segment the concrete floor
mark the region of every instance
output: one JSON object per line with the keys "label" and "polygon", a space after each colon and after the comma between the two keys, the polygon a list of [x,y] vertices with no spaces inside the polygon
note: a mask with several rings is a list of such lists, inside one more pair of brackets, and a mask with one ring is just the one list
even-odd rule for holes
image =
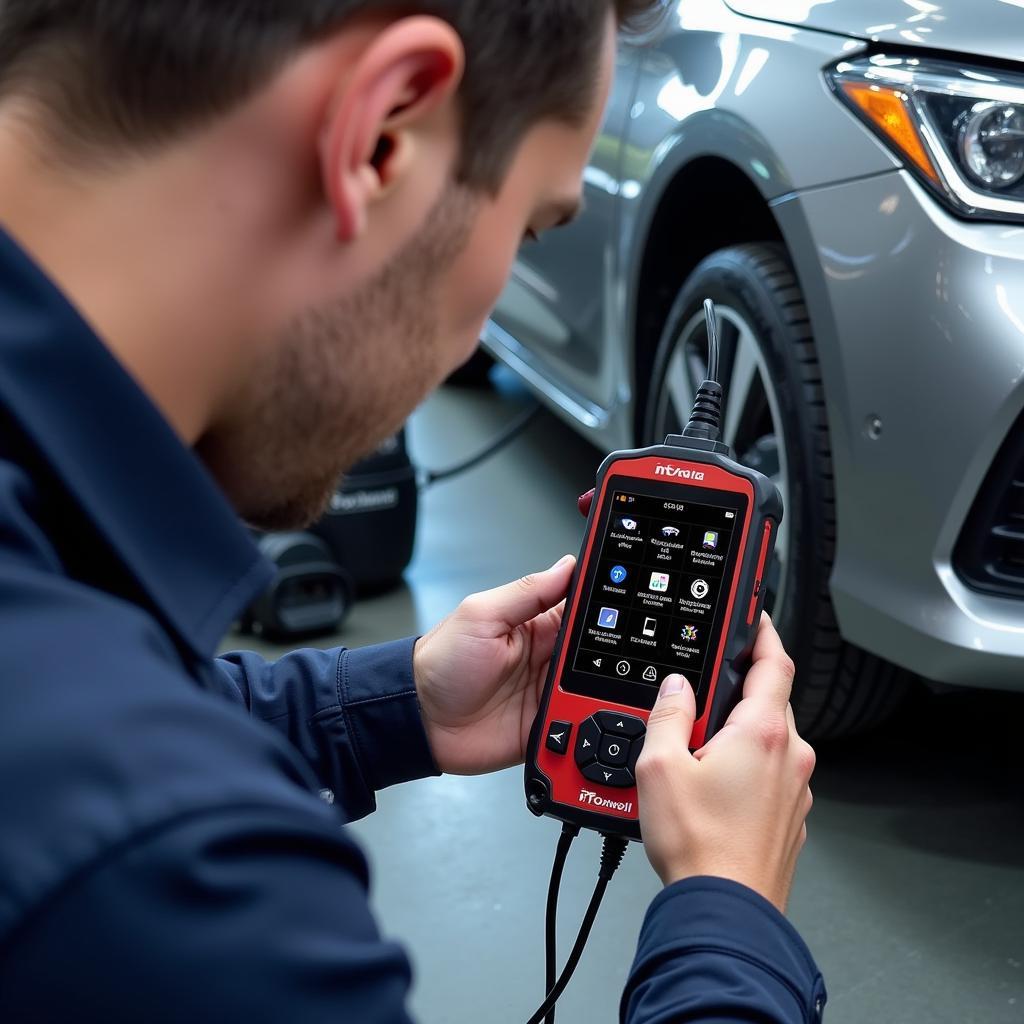
{"label": "concrete floor", "polygon": [[[1020,740],[1024,696],[972,693],[916,697],[896,724],[871,739],[820,749],[810,837],[799,871],[790,911],[825,973],[831,997],[826,1019],[833,1024],[1018,1024],[1024,1020],[1024,757]],[[416,965],[413,1013],[426,1024],[525,1021],[542,999],[543,901],[559,826],[525,811],[520,769],[485,778],[428,780],[383,792],[377,813],[355,827],[374,864],[374,904],[386,933],[404,941]],[[418,551],[406,589],[361,603],[335,642],[357,646],[425,631],[470,592],[501,584],[577,551],[583,526],[574,502],[592,478],[601,455],[547,414],[519,441],[491,462],[425,496]],[[561,1021],[614,1022],[643,913],[659,886],[639,847],[633,847],[609,891],[583,961],[561,1004]],[[479,449],[528,399],[500,376],[497,393],[446,390],[431,400],[411,425],[416,460],[434,469]],[[576,931],[595,879],[599,849],[597,840],[584,835],[575,846],[564,878],[560,916],[563,953]]]}

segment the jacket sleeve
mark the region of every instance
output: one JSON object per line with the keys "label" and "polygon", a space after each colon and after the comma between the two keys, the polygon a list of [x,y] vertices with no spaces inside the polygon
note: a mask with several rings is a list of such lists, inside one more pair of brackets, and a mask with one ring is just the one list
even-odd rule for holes
{"label": "jacket sleeve", "polygon": [[440,774],[432,756],[421,715],[413,675],[413,639],[356,650],[303,650],[269,663],[253,653],[233,653],[216,660],[217,684],[232,699],[242,701],[253,715],[280,730],[310,764],[324,788],[326,797],[339,807],[346,821],[357,820],[375,810],[375,792],[395,784]]}
{"label": "jacket sleeve", "polygon": [[827,998],[821,974],[800,935],[775,907],[746,887],[724,879],[703,877],[685,880],[665,889],[652,903],[642,927],[636,959],[620,1007],[622,1024],[703,1024],[726,1021],[739,1024],[819,1024]]}
{"label": "jacket sleeve", "polygon": [[356,846],[336,827],[332,814],[301,813],[294,808],[227,806],[181,817],[146,831],[108,853],[53,896],[26,925],[0,961],[0,1019],[11,1022],[102,1021],[106,1024],[176,1024],[185,1020],[192,1024],[275,1024],[298,1020],[306,1024],[410,1024],[406,1005],[411,979],[410,964],[399,946],[381,939],[368,908],[366,863]]}

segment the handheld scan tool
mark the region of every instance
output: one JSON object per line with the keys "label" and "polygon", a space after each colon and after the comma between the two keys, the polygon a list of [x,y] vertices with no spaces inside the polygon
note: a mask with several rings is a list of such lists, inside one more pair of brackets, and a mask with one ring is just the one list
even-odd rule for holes
{"label": "handheld scan tool", "polygon": [[713,305],[708,301],[709,379],[699,390],[692,419],[681,436],[669,436],[661,447],[612,453],[601,466],[579,562],[528,753],[525,790],[531,811],[605,833],[640,840],[634,768],[643,746],[647,719],[665,676],[675,673],[686,675],[697,695],[697,717],[691,745],[698,749],[720,729],[739,698],[766,592],[763,584],[784,510],[778,490],[766,477],[737,463],[731,450],[718,440],[723,396],[717,380],[718,346]]}
{"label": "handheld scan tool", "polygon": [[[715,307],[710,300],[705,303],[709,348],[708,379],[698,390],[691,419],[681,435],[670,435],[660,447],[612,453],[600,468],[579,560],[528,749],[525,782],[529,810],[564,822],[547,897],[546,999],[529,1024],[554,1023],[554,1006],[579,961],[607,885],[623,857],[628,840],[641,840],[635,770],[644,742],[648,718],[666,675],[685,675],[696,692],[697,716],[690,746],[702,747],[724,724],[740,696],[767,590],[764,584],[783,514],[781,495],[768,478],[739,464],[730,448],[719,440],[723,400]],[[600,877],[575,945],[562,974],[556,976],[555,923],[560,879],[570,844],[582,827],[604,835]]]}

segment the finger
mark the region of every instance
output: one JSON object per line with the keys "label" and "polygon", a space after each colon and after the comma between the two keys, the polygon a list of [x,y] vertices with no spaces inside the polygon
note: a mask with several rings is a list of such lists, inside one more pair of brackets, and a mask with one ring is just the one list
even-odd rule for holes
{"label": "finger", "polygon": [[578,498],[578,507],[581,514],[584,518],[588,518],[592,507],[596,492],[592,489]]}
{"label": "finger", "polygon": [[781,640],[768,615],[763,614],[753,651],[752,659],[753,663],[745,681],[743,695],[745,700],[754,700],[766,702],[781,713],[789,704],[796,669],[784,648]]}
{"label": "finger", "polygon": [[642,757],[649,762],[673,763],[691,760],[689,746],[696,714],[696,702],[694,692],[688,681],[682,675],[669,675],[664,681],[649,719]]}
{"label": "finger", "polygon": [[726,722],[718,732],[701,747],[693,752],[694,760],[701,761],[731,741],[735,732],[735,722],[730,720]]}
{"label": "finger", "polygon": [[536,618],[531,625],[533,638],[532,651],[532,663],[536,665],[546,664],[550,660],[559,631],[561,627],[566,602],[564,600],[554,608]]}
{"label": "finger", "polygon": [[544,627],[553,626],[556,632],[560,628],[565,612],[567,602],[564,597],[559,603],[536,619],[538,626]]}
{"label": "finger", "polygon": [[497,631],[508,631],[526,623],[559,605],[565,598],[575,565],[575,558],[568,554],[551,568],[543,572],[533,574],[499,588],[471,596],[460,606],[460,616],[481,625],[493,625]]}

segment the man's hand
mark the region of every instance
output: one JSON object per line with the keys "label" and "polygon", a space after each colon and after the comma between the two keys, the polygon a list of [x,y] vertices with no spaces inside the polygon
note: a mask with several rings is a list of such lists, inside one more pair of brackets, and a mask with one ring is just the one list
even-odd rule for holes
{"label": "man's hand", "polygon": [[667,677],[650,719],[644,750],[637,765],[640,818],[647,856],[665,884],[700,875],[717,876],[745,884],[785,911],[798,857],[806,838],[805,820],[813,804],[808,784],[816,762],[813,749],[798,736],[789,700],[795,671],[768,616],[763,617],[753,654],[753,665],[745,682],[743,698],[721,731],[703,748],[691,756],[688,747],[695,716],[694,692],[681,676]]}
{"label": "man's hand", "polygon": [[417,644],[414,659],[415,680],[427,734],[437,766],[445,773],[464,775],[482,774],[522,763],[564,609],[564,601],[576,560],[568,555],[552,568],[495,590],[470,596],[456,611]]}

